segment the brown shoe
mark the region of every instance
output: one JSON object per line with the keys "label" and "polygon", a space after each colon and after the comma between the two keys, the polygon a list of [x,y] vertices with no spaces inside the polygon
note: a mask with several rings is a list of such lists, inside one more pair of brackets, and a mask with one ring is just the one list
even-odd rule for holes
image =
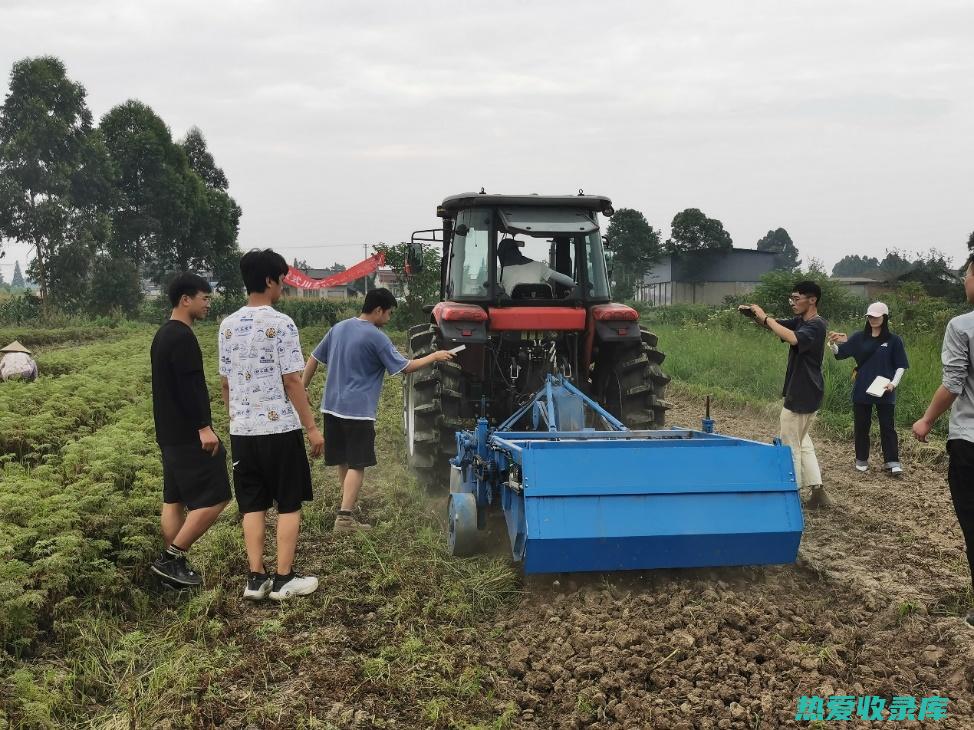
{"label": "brown shoe", "polygon": [[832,507],[834,503],[830,496],[826,493],[824,486],[820,485],[812,487],[811,495],[805,503],[805,506],[812,509],[819,508],[826,509]]}
{"label": "brown shoe", "polygon": [[344,515],[338,514],[334,523],[333,531],[337,533],[350,533],[360,531],[368,531],[372,529],[372,526],[366,523],[362,523],[357,521],[353,515]]}

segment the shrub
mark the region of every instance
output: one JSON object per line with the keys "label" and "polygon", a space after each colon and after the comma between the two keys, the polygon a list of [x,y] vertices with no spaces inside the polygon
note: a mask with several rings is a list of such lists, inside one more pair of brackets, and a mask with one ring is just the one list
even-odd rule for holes
{"label": "shrub", "polygon": [[803,272],[772,271],[762,276],[760,283],[751,296],[751,301],[757,303],[770,314],[779,318],[791,316],[788,298],[793,291],[794,283],[807,279],[815,282],[822,288],[822,299],[818,309],[821,315],[829,321],[847,321],[861,319],[868,304],[864,300],[851,294],[847,288],[827,276],[823,271],[813,269]]}

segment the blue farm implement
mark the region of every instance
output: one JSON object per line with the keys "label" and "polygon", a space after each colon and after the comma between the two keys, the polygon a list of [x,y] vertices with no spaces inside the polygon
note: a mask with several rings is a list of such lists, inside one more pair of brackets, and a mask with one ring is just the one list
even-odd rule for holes
{"label": "blue farm implement", "polygon": [[543,387],[525,405],[495,429],[479,418],[475,429],[456,432],[457,454],[451,461],[449,509],[449,548],[457,556],[475,553],[488,510],[502,509],[513,555],[527,573],[594,571],[790,563],[795,561],[804,525],[790,449],[776,441],[770,444],[715,434],[710,418],[704,420],[703,429],[631,430],[561,376],[548,375]]}

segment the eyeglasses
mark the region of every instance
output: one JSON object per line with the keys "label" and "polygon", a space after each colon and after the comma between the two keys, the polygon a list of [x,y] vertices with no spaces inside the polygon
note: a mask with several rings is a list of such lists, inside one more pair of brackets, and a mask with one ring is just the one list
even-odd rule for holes
{"label": "eyeglasses", "polygon": [[791,303],[795,303],[803,299],[807,299],[807,296],[804,295],[796,296],[793,295],[788,297],[788,301]]}

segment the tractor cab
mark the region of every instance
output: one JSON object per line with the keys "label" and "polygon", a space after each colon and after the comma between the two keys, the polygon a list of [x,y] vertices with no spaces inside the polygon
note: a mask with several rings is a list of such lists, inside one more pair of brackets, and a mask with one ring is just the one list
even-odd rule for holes
{"label": "tractor cab", "polygon": [[603,196],[507,196],[469,193],[448,197],[437,210],[443,219],[443,257],[441,269],[441,299],[504,306],[528,305],[558,306],[609,301],[609,287],[603,247],[599,231],[598,214],[612,215],[611,201]]}

